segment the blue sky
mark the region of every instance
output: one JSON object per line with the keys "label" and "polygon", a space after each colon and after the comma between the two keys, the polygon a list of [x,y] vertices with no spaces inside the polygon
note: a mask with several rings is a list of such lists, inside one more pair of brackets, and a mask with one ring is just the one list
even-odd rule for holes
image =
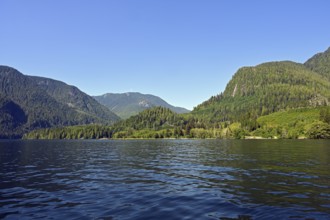
{"label": "blue sky", "polygon": [[0,64],[12,66],[25,74],[43,76],[63,81],[80,89],[90,95],[100,95],[106,93],[138,92],[157,95],[174,105],[190,109],[224,90],[227,83],[238,69],[243,66],[251,66],[269,61],[288,60],[303,62],[316,53],[326,50],[330,45],[329,11],[330,1],[326,0],[166,0],[32,0],[0,0]]}

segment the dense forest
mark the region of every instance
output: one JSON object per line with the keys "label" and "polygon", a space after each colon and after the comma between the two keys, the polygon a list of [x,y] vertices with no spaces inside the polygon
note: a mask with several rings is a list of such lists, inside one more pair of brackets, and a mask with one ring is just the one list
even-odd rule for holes
{"label": "dense forest", "polygon": [[330,107],[304,108],[278,112],[265,116],[260,117],[256,122],[256,128],[252,129],[244,124],[240,123],[208,123],[200,121],[191,115],[180,115],[162,107],[157,107],[143,111],[136,116],[133,116],[127,120],[119,122],[112,126],[95,125],[77,126],[37,130],[30,132],[23,137],[29,139],[90,139],[111,138],[115,139],[136,138],[227,138],[233,138],[237,139],[252,138],[300,138],[323,139],[330,138]]}

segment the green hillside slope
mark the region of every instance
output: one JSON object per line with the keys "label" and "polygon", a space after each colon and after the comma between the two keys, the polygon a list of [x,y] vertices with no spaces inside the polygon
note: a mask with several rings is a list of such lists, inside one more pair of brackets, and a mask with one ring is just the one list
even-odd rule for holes
{"label": "green hillside slope", "polygon": [[195,108],[192,113],[197,117],[205,118],[212,121],[221,121],[242,122],[285,109],[325,105],[329,105],[330,91],[330,82],[320,75],[306,68],[304,65],[291,62],[271,62],[252,67],[245,67],[240,69],[233,77],[222,94],[213,97]]}
{"label": "green hillside slope", "polygon": [[316,108],[309,108],[293,109],[286,111],[282,111],[263,116],[257,119],[259,126],[257,130],[253,132],[253,135],[257,136],[274,138],[272,137],[285,138],[330,138],[330,107],[318,107]]}

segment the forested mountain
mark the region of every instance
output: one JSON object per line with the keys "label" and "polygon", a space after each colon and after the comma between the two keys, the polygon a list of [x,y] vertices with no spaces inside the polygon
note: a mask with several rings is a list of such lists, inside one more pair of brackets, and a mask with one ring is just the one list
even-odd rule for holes
{"label": "forested mountain", "polygon": [[325,52],[316,54],[316,55],[309,59],[304,65],[311,70],[320,74],[327,78],[329,81],[330,79],[330,48],[328,48]]}
{"label": "forested mountain", "polygon": [[240,122],[245,123],[252,127],[256,126],[255,121],[258,117],[282,110],[293,108],[320,106],[329,104],[330,98],[330,81],[323,76],[305,67],[304,65],[292,62],[271,62],[252,67],[244,67],[238,70],[226,87],[224,92],[216,96],[212,97],[207,101],[196,107],[192,113],[195,117],[203,118],[209,121],[219,121]]}
{"label": "forested mountain", "polygon": [[27,116],[22,108],[12,100],[1,94],[0,95],[0,140],[1,138],[14,137],[19,137],[21,133],[22,134],[24,133],[24,129],[22,127],[26,122],[27,124]]}
{"label": "forested mountain", "polygon": [[131,116],[139,114],[138,113],[150,108],[157,106],[168,108],[177,113],[187,113],[190,111],[184,108],[176,107],[172,106],[162,99],[156,96],[152,95],[144,94],[133,92],[118,94],[113,93],[109,93],[99,96],[93,96],[97,101],[106,106],[112,111],[125,120]]}
{"label": "forested mountain", "polygon": [[[108,123],[110,124],[120,119],[116,115],[90,97],[80,91],[76,88],[72,87],[60,82],[43,78],[27,76],[10,67],[4,66],[0,66],[0,125],[1,123],[0,134],[0,138],[9,138],[20,137],[25,133],[33,129],[57,126],[63,126],[94,123]],[[61,88],[55,88],[58,84]]]}
{"label": "forested mountain", "polygon": [[[227,85],[224,92],[211,98],[198,106],[189,114],[178,114],[164,107],[154,107],[149,109],[149,103],[142,100],[138,102],[146,109],[134,116],[110,126],[96,125],[37,130],[25,135],[25,138],[44,138],[48,139],[59,138],[176,138],[180,137],[191,138],[314,138],[330,138],[330,106],[329,50],[317,55],[308,60],[305,64],[301,64],[288,61],[263,63],[254,67],[243,67],[238,70]],[[40,103],[36,103],[36,111],[44,107],[56,105],[56,111],[62,112],[64,107],[80,105],[66,96],[63,100],[70,100],[70,104],[57,101],[58,97],[50,85],[44,88],[47,82],[29,78],[25,78],[16,73],[15,82],[19,78],[28,87],[34,85],[22,99],[16,97],[14,92],[12,97],[6,96],[6,92],[15,91],[22,92],[27,89],[18,87],[14,89],[5,85],[16,85],[6,78],[1,79],[0,102],[1,106],[0,111],[2,116],[0,123],[5,125],[9,128],[21,127],[29,122],[31,113],[27,112],[24,100],[45,100]],[[127,99],[119,98],[117,102],[112,104],[113,109],[119,108],[121,112],[126,112],[125,108],[121,106],[122,100],[126,100],[126,107],[136,99],[130,99],[130,96],[139,95],[134,93],[123,94]],[[72,107],[64,113],[68,114],[73,111]],[[44,121],[38,121],[39,125],[46,122],[50,121],[45,119]],[[102,96],[104,102],[110,94]],[[40,95],[39,88],[45,93]]]}

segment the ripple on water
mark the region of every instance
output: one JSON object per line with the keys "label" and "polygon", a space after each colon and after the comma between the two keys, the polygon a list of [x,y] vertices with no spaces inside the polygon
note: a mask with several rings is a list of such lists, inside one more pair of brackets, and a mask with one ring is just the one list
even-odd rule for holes
{"label": "ripple on water", "polygon": [[208,140],[201,141],[193,140],[152,140],[146,141],[23,141],[14,143],[15,147],[8,148],[4,141],[0,143],[0,167],[2,174],[0,178],[0,218],[17,219],[23,218],[30,219],[184,219],[306,219],[330,219],[329,159],[323,155],[330,155],[329,145],[322,142],[313,142],[313,151],[310,150],[309,142],[296,142],[274,141],[230,141]]}

